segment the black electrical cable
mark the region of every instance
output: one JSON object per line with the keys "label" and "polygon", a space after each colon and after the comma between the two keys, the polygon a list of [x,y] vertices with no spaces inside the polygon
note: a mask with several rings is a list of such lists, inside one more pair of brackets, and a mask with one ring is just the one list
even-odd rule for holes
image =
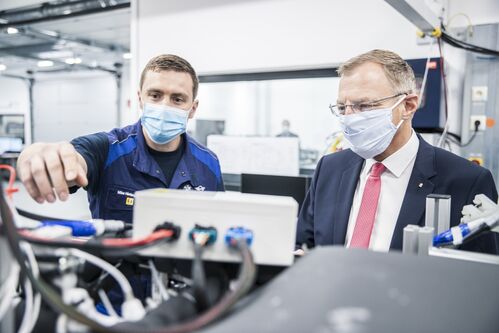
{"label": "black electrical cable", "polygon": [[203,246],[194,242],[194,259],[192,265],[191,271],[191,275],[193,280],[193,286],[192,284],[194,299],[195,297],[197,310],[200,312],[205,311],[209,307],[209,303],[208,298],[206,291],[207,284],[206,283],[206,278],[202,260]]}
{"label": "black electrical cable", "polygon": [[456,139],[449,137],[448,136],[449,141],[450,141],[460,147],[465,147],[471,144],[476,137],[477,134],[479,130],[480,122],[478,121],[476,121],[474,125],[475,125],[475,129],[467,143],[461,143],[460,140],[458,142]]}
{"label": "black electrical cable", "polygon": [[60,218],[50,217],[33,213],[26,211],[20,208],[16,207],[16,209],[19,215],[33,220],[39,221],[48,220],[57,221],[61,221],[66,220]]}
{"label": "black electrical cable", "polygon": [[[195,331],[219,318],[224,314],[243,296],[250,290],[254,283],[256,275],[256,269],[251,252],[249,249],[245,239],[238,239],[235,245],[235,249],[242,258],[242,262],[238,279],[233,290],[225,294],[219,302],[197,317],[188,322],[173,325],[157,330],[152,330],[153,332],[162,333],[181,333]],[[142,332],[150,332],[143,329],[140,321],[135,323],[124,323],[114,326],[123,331],[128,331],[131,329],[142,329]]]}
{"label": "black electrical cable", "polygon": [[164,333],[178,333],[189,332],[200,328],[220,317],[224,314],[243,296],[248,292],[253,285],[256,275],[256,269],[251,252],[249,249],[245,239],[238,239],[235,247],[242,257],[242,262],[240,276],[236,284],[235,289],[224,296],[219,302],[195,319],[187,323],[176,325],[163,332]]}
{"label": "black electrical cable", "polygon": [[[11,209],[6,200],[2,184],[0,183],[0,216],[5,230],[8,243],[13,254],[20,266],[22,274],[28,277],[32,285],[41,295],[44,300],[57,312],[63,313],[71,319],[75,320],[87,326],[95,332],[112,333],[135,332],[137,331],[128,329],[122,325],[118,330],[111,327],[106,327],[82,314],[72,307],[65,304],[59,294],[48,284],[41,278],[36,278],[26,264],[26,259],[18,244],[22,241],[18,234]],[[242,260],[241,269],[238,280],[234,289],[226,294],[219,302],[202,314],[191,321],[149,331],[149,332],[166,333],[176,333],[189,332],[198,329],[219,318],[225,313],[243,296],[250,290],[254,283],[256,275],[256,267],[254,263],[251,251],[249,249],[245,239],[238,239],[235,243],[235,248],[241,256]]]}
{"label": "black electrical cable", "polygon": [[7,202],[4,193],[3,186],[0,181],[0,215],[6,233],[6,237],[12,253],[19,265],[23,275],[28,277],[32,285],[42,296],[45,301],[57,312],[61,312],[65,314],[70,318],[79,322],[87,326],[96,332],[111,333],[120,332],[108,328],[92,320],[79,312],[72,307],[67,305],[52,287],[40,278],[36,278],[26,264],[26,259],[21,249],[19,244],[21,240],[19,237],[12,213],[10,207]]}
{"label": "black electrical cable", "polygon": [[[433,128],[429,129],[423,128],[416,128],[416,131],[419,133],[440,133],[440,134],[444,132],[444,129],[442,128]],[[454,137],[452,138],[460,142],[461,140],[461,136],[455,133],[448,131],[446,133],[448,137]]]}
{"label": "black electrical cable", "polygon": [[448,44],[452,45],[452,46],[466,50],[471,52],[483,54],[493,56],[499,57],[499,51],[471,44],[457,39],[452,36],[446,32],[442,31],[441,39]]}
{"label": "black electrical cable", "polygon": [[484,234],[483,233],[490,231],[491,228],[490,227],[487,223],[483,223],[483,224],[479,226],[477,230],[465,237],[462,242],[458,247],[459,248],[460,248],[464,245],[474,240],[480,236]]}
{"label": "black electrical cable", "polygon": [[120,257],[132,255],[136,255],[136,251],[148,248],[169,241],[169,239],[158,240],[150,243],[138,246],[128,247],[108,246],[94,242],[91,240],[84,243],[80,243],[67,241],[45,240],[31,238],[21,235],[21,239],[35,245],[54,248],[73,248],[85,251],[98,256]]}
{"label": "black electrical cable", "polygon": [[468,141],[469,142],[463,143],[465,144],[459,144],[458,142],[458,146],[461,147],[465,147],[471,144],[475,138],[478,131],[478,129],[475,129],[475,130]]}
{"label": "black electrical cable", "polygon": [[[150,240],[146,238],[135,242],[137,244],[130,244],[129,239],[108,239],[107,242],[113,241],[117,241],[121,244],[110,245],[112,244],[101,243],[99,239],[92,239],[86,242],[82,243],[75,241],[51,240],[53,239],[40,238],[35,235],[31,235],[29,231],[25,230],[20,232],[22,239],[30,243],[48,247],[65,248],[74,248],[84,250],[96,254],[100,256],[104,254],[111,256],[120,256],[128,254],[135,254],[135,251],[158,245],[158,244],[178,239],[180,232],[180,228],[172,223],[167,222],[157,227],[149,237],[156,236]],[[164,231],[170,234],[171,236],[157,235],[163,231]],[[106,240],[102,240],[102,242],[106,242]]]}

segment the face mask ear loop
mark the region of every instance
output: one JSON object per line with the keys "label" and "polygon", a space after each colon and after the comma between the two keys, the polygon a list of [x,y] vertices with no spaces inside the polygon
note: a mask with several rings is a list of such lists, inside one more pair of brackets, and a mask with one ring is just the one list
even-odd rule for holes
{"label": "face mask ear loop", "polygon": [[[407,96],[405,96],[403,97],[396,102],[392,107],[392,111],[397,107],[399,106],[402,101],[404,101]],[[396,126],[397,131],[398,130],[402,124],[406,119],[405,120],[403,116],[402,118]]]}

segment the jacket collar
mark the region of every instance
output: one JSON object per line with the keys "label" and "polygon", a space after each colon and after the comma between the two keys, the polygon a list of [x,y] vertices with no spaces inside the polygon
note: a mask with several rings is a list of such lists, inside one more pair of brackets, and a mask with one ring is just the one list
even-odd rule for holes
{"label": "jacket collar", "polygon": [[402,249],[403,233],[403,229],[409,224],[424,226],[424,215],[426,207],[426,199],[427,195],[433,193],[435,185],[431,179],[436,175],[435,154],[435,148],[429,144],[418,134],[418,138],[420,143],[413,169],[407,188],[392,238],[390,249]]}
{"label": "jacket collar", "polygon": [[[158,164],[149,152],[149,148],[144,136],[140,119],[135,125],[134,131],[136,132],[137,140],[137,148],[134,153],[133,160],[133,167],[139,171],[158,179],[166,186],[167,186],[165,177]],[[188,134],[182,134],[182,138],[185,143],[184,152],[172,178],[169,188],[178,188],[185,183],[189,183],[194,187],[198,186],[197,176],[195,170],[196,162],[192,155],[190,148],[190,143],[192,140]]]}
{"label": "jacket collar", "polygon": [[334,215],[333,232],[333,244],[342,245],[344,244],[346,235],[349,217],[357,184],[364,160],[358,155],[350,151],[352,155],[350,162],[342,174],[336,197],[337,197],[337,203],[333,203],[337,210]]}

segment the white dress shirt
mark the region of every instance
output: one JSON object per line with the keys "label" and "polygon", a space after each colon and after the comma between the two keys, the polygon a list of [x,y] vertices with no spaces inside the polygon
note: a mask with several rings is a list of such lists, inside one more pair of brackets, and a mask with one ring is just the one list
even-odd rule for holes
{"label": "white dress shirt", "polygon": [[[377,251],[388,252],[395,227],[400,211],[407,187],[414,165],[419,145],[419,140],[413,130],[412,135],[407,143],[397,151],[382,161],[386,169],[381,175],[381,188],[375,220],[370,240],[369,249]],[[364,162],[354,196],[350,213],[346,237],[346,245],[349,247],[363,195],[364,189],[367,179],[372,167],[377,161],[373,159],[369,159]]]}

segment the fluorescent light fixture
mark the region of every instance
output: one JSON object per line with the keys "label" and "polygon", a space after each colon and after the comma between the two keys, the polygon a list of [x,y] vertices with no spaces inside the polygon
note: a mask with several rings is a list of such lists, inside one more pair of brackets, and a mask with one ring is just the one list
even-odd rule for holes
{"label": "fluorescent light fixture", "polygon": [[56,59],[67,58],[71,58],[74,56],[74,52],[73,52],[69,50],[57,50],[55,51],[50,51],[42,52],[38,53],[38,57],[44,59]]}
{"label": "fluorescent light fixture", "polygon": [[13,27],[8,27],[7,30],[7,34],[16,34],[20,31],[17,28]]}
{"label": "fluorescent light fixture", "polygon": [[76,58],[67,58],[65,61],[66,64],[71,64],[69,65],[76,64],[80,64],[82,61],[82,59],[78,57],[74,57]]}
{"label": "fluorescent light fixture", "polygon": [[125,53],[123,55],[124,60],[125,59],[130,59],[132,58],[132,54],[129,52]]}
{"label": "fluorescent light fixture", "polygon": [[7,69],[7,66],[4,64],[0,64],[0,71],[3,71]]}
{"label": "fluorescent light fixture", "polygon": [[38,61],[37,66],[40,67],[50,67],[54,65],[53,61],[47,60],[40,60],[42,61]]}

